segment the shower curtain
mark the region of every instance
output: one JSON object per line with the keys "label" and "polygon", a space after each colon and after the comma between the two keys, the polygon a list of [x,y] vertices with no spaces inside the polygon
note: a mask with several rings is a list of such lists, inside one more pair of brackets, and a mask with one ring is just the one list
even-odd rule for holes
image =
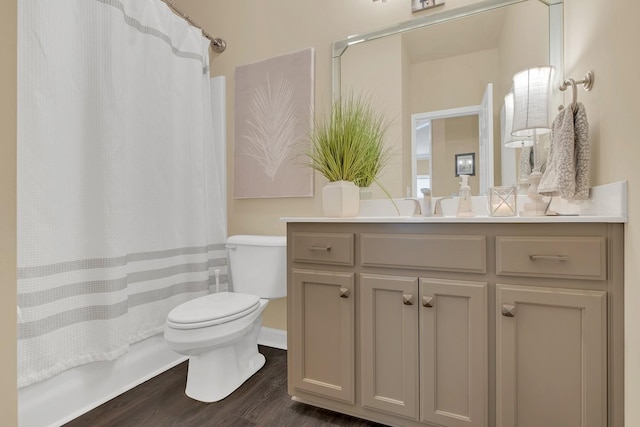
{"label": "shower curtain", "polygon": [[214,166],[225,142],[214,143],[211,112],[208,42],[200,32],[172,13],[161,0],[19,0],[18,49],[18,374],[20,387],[48,378],[66,369],[88,362],[114,359],[126,352],[129,344],[162,332],[167,314],[176,304],[207,293],[216,271],[224,287],[226,277],[224,180]]}

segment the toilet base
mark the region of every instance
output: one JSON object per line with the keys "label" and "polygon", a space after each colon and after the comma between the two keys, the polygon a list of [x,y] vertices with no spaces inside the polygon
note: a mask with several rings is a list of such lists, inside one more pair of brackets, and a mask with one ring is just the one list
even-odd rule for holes
{"label": "toilet base", "polygon": [[260,316],[254,323],[250,332],[234,343],[198,354],[189,356],[187,380],[185,394],[193,399],[208,403],[214,402],[224,399],[243,384],[249,378],[264,366],[266,360],[264,356],[258,352],[257,339],[262,324]]}

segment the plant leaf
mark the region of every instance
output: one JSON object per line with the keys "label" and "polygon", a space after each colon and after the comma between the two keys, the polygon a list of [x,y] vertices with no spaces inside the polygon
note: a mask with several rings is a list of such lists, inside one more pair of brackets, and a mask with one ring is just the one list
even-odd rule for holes
{"label": "plant leaf", "polygon": [[371,185],[391,158],[391,151],[384,143],[384,138],[388,123],[383,116],[375,112],[368,99],[351,96],[335,99],[328,118],[323,121],[317,121],[310,135],[311,145],[308,155],[311,161],[311,167],[321,173],[330,181],[344,180],[353,182],[360,187],[366,187]]}

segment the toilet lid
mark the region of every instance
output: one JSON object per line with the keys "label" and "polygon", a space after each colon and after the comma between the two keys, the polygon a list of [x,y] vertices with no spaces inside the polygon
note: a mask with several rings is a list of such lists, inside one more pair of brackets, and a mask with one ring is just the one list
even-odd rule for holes
{"label": "toilet lid", "polygon": [[179,305],[169,312],[167,319],[174,327],[185,328],[203,327],[226,322],[243,316],[253,311],[259,307],[260,301],[259,296],[246,294],[226,292],[222,292],[208,295],[191,300]]}

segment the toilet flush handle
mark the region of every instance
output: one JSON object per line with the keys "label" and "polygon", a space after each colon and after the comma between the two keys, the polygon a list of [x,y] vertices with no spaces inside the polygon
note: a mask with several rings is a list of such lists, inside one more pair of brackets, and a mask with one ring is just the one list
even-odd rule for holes
{"label": "toilet flush handle", "polygon": [[229,243],[225,244],[226,249],[233,250],[233,251],[237,250],[237,246],[234,244],[227,244]]}

